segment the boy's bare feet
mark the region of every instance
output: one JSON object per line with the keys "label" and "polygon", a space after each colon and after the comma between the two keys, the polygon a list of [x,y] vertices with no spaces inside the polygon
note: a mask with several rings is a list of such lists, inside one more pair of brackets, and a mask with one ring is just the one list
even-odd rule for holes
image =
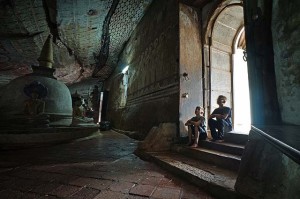
{"label": "boy's bare feet", "polygon": [[198,144],[194,143],[196,144],[191,145],[192,148],[197,148],[198,146]]}

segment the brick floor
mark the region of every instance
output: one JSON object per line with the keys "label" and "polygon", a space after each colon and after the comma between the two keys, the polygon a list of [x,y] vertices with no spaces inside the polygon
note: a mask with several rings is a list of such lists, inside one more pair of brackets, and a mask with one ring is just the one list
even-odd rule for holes
{"label": "brick floor", "polygon": [[33,192],[38,193],[44,195],[46,195],[53,191],[55,189],[56,189],[61,186],[61,184],[55,183],[47,183],[39,185],[31,190]]}
{"label": "brick floor", "polygon": [[70,198],[75,199],[92,199],[96,197],[100,192],[100,191],[95,189],[89,188],[85,188],[85,187],[81,189],[81,190],[70,196]]}
{"label": "brick floor", "polygon": [[76,186],[68,185],[62,185],[53,190],[48,194],[53,195],[60,197],[68,197],[74,194],[79,191],[80,191],[80,188]]}
{"label": "brick floor", "polygon": [[130,195],[136,195],[146,197],[150,197],[155,189],[155,186],[149,185],[147,185],[139,184],[135,186],[130,189]]}
{"label": "brick floor", "polygon": [[123,193],[119,192],[109,191],[102,191],[101,193],[97,195],[94,199],[126,199],[127,197],[127,195]]}
{"label": "brick floor", "polygon": [[85,187],[83,186],[89,187],[100,190],[104,190],[108,188],[113,182],[114,181],[102,179],[85,178],[78,178],[75,180],[70,182],[70,184]]}
{"label": "brick floor", "polygon": [[180,199],[181,191],[180,187],[179,189],[166,187],[158,187],[154,192],[152,196],[153,198],[162,199]]}
{"label": "brick floor", "polygon": [[136,185],[133,183],[121,181],[122,182],[114,182],[114,183],[110,185],[109,189],[112,191],[125,193],[129,193],[129,190],[134,186]]}
{"label": "brick floor", "polygon": [[1,162],[0,167],[0,199],[28,199],[32,198],[43,199],[68,198],[79,199],[144,199],[148,198],[153,199],[194,199],[198,198],[209,199],[215,199],[204,191],[163,170],[152,163],[144,161],[133,154],[138,142],[125,136],[111,131],[103,132],[101,136],[88,140],[42,147],[18,150],[12,150],[0,151]]}

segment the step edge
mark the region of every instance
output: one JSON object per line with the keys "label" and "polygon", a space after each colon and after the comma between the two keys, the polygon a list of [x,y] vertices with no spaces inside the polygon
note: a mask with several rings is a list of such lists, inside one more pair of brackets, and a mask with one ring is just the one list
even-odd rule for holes
{"label": "step edge", "polygon": [[217,151],[230,154],[239,156],[243,156],[241,155],[243,154],[245,149],[243,148],[239,148],[223,145],[217,145],[209,143],[199,143],[199,147],[198,148],[208,149]]}
{"label": "step edge", "polygon": [[[172,146],[171,149],[172,151],[175,150],[175,152],[181,153],[183,151],[178,151],[172,147],[175,147],[180,149],[178,150],[183,149],[189,151],[191,151],[196,152],[209,154],[214,155],[225,158],[229,158],[229,159],[241,161],[242,155],[233,155],[233,154],[221,152],[224,154],[217,153],[220,152],[215,150],[209,149],[203,149],[198,147],[197,149],[190,148],[185,146]],[[205,151],[206,150],[208,151]]]}
{"label": "step edge", "polygon": [[[179,153],[173,152],[167,151],[169,152],[143,152],[146,153],[151,156],[169,156],[171,158],[175,156],[182,156],[180,157],[191,159],[189,160],[193,163],[198,163],[199,161],[199,160],[196,159],[190,158]],[[233,171],[233,170],[218,166],[217,166],[219,169],[224,171],[229,172],[237,176],[238,174],[238,172],[237,171]],[[215,166],[214,164],[203,161],[200,160],[200,161],[201,162],[208,165]],[[204,170],[196,166],[192,166],[194,165],[188,163],[184,163],[184,164],[189,165],[192,167],[198,168],[200,170]]]}
{"label": "step edge", "polygon": [[[198,178],[202,180],[206,180],[203,178],[201,178],[202,176],[195,175],[188,170],[184,169],[181,168],[173,164],[172,164],[168,161],[162,157],[161,157],[158,155],[154,155],[150,153],[148,153],[151,157],[163,162],[167,164],[180,170],[185,172]],[[197,167],[195,167],[189,164],[172,159],[177,162],[178,162],[183,165],[187,166],[191,168],[194,168],[196,170],[200,170],[206,173],[210,173],[209,172]],[[235,191],[234,186],[233,187],[227,186],[223,186],[220,184],[216,183],[213,181],[206,181],[213,184],[214,185],[216,185],[224,187],[229,189],[233,191]],[[222,176],[217,174],[213,174],[217,176],[219,176],[223,177]],[[227,170],[225,169],[223,170],[229,171],[231,170]],[[235,179],[230,179],[233,180],[237,180]]]}
{"label": "step edge", "polygon": [[[176,175],[180,176],[189,182],[195,184],[200,187],[206,188],[211,194],[217,197],[223,196],[219,194],[212,190],[216,188],[222,191],[222,194],[226,192],[227,196],[229,193],[229,198],[238,198],[238,194],[235,189],[234,187],[235,183],[233,183],[233,187],[220,184],[216,183],[212,181],[205,180],[205,179],[191,173],[187,171],[177,167],[174,165],[170,164],[170,163],[150,154],[147,155],[152,157],[151,158],[151,159],[158,164],[158,165],[172,173],[179,172],[181,172],[180,173]],[[208,172],[204,170],[196,167],[193,167],[206,172]],[[231,179],[235,181],[237,180],[235,179]],[[190,165],[188,165],[192,167],[194,166]],[[229,171],[230,170],[224,169],[225,170]]]}
{"label": "step edge", "polygon": [[215,145],[227,147],[232,148],[244,149],[243,150],[245,149],[245,145],[241,145],[232,143],[229,143],[225,141],[220,143],[218,142],[214,142],[207,140],[203,140],[199,141],[199,143],[203,143],[211,145]]}

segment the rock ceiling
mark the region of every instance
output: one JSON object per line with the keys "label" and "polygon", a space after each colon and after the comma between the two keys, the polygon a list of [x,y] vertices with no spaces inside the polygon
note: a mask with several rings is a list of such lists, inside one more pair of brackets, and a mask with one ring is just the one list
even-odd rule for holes
{"label": "rock ceiling", "polygon": [[117,63],[119,55],[134,29],[153,0],[60,0],[56,1],[52,0],[0,0],[0,85],[5,83],[14,78],[31,72],[31,65],[38,65],[37,59],[44,43],[50,32],[53,36],[55,77],[60,80],[68,84],[79,82],[85,79],[96,78],[100,80],[105,80],[113,71]]}

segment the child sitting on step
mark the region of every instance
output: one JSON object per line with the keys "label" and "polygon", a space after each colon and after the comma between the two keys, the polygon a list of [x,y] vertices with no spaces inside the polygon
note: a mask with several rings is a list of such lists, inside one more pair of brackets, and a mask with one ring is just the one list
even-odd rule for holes
{"label": "child sitting on step", "polygon": [[[199,139],[204,140],[207,138],[206,127],[205,123],[204,110],[202,107],[198,106],[197,106],[195,110],[195,117],[193,117],[186,122],[185,125],[188,126],[188,133],[189,141],[188,145],[194,148],[197,147],[198,147],[198,141]],[[192,137],[194,134],[194,141],[192,141]]]}

